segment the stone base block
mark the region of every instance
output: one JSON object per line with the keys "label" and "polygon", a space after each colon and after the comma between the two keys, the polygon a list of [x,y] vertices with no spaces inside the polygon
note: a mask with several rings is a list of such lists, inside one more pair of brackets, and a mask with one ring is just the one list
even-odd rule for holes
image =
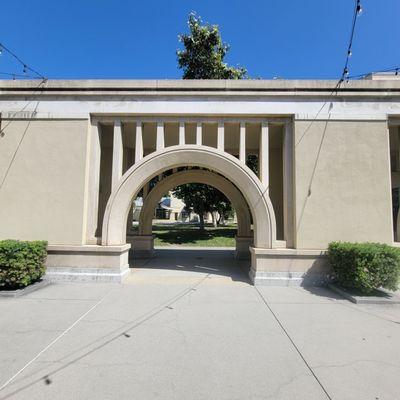
{"label": "stone base block", "polygon": [[129,271],[129,263],[128,259],[130,244],[118,246],[104,246],[90,245],[74,246],[52,245],[48,245],[48,255],[46,263],[46,279],[52,281],[96,282],[122,282],[124,278]]}
{"label": "stone base block", "polygon": [[321,250],[278,249],[265,249],[250,247],[251,259],[251,268],[249,274],[251,281],[256,285],[287,286],[319,286],[324,285],[330,281],[330,271],[325,252]]}
{"label": "stone base block", "polygon": [[254,240],[252,236],[236,236],[235,239],[236,244],[235,253],[235,258],[238,259],[249,259],[250,257],[250,248],[253,244],[253,240]]}
{"label": "stone base block", "polygon": [[149,258],[153,257],[155,253],[154,250],[154,235],[131,235],[127,237],[127,242],[131,244],[131,249],[134,258]]}

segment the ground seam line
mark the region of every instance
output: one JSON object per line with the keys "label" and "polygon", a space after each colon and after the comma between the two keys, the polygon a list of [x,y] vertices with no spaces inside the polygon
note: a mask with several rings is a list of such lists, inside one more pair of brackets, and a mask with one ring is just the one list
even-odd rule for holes
{"label": "ground seam line", "polygon": [[[151,311],[145,314],[149,314],[145,318],[141,318],[134,326],[129,328],[123,331],[127,332],[141,325],[162,312],[167,307],[175,303],[185,296],[190,293],[196,288],[202,284],[211,274],[207,274],[201,279],[193,285],[173,297],[162,304],[152,309],[155,311]],[[0,389],[0,391],[13,381],[18,375],[30,365],[42,354],[52,345],[66,333],[92,310],[104,300],[104,298],[110,293],[107,293],[104,297],[89,310],[84,314],[72,325],[65,331],[54,340],[33,359],[28,363],[4,384]],[[90,353],[97,350],[107,344],[114,340],[117,337],[113,337],[104,343],[98,346],[94,349],[89,352]],[[63,366],[48,375],[52,375],[62,369],[71,364],[69,361],[65,366]],[[81,356],[74,360],[75,361],[87,355],[88,353]],[[44,379],[42,378],[38,379],[37,381]]]}
{"label": "ground seam line", "polygon": [[88,310],[83,314],[74,322],[51,342],[23,367],[18,371],[10,378],[0,387],[0,391],[4,389],[7,386],[19,375],[29,366],[41,356],[45,352],[56,343],[72,329],[86,316],[98,306],[105,298],[109,293],[109,292]]}
{"label": "ground seam line", "polygon": [[287,337],[296,351],[299,355],[317,382],[329,400],[333,400],[329,394],[321,382],[318,378],[300,350],[297,346],[294,341],[291,337],[270,306],[267,302],[264,297],[256,286],[254,286],[254,287],[262,300],[273,316],[276,321]]}

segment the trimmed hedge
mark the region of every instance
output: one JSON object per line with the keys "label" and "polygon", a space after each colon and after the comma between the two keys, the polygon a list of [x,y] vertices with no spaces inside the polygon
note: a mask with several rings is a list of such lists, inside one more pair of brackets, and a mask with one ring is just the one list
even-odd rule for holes
{"label": "trimmed hedge", "polygon": [[47,241],[28,241],[4,240],[0,242],[0,289],[6,289],[11,290],[25,287],[40,279],[45,274],[45,262],[47,255]]}
{"label": "trimmed hedge", "polygon": [[338,284],[345,288],[357,290],[365,294],[369,294],[380,287],[392,290],[397,290],[399,284],[400,274],[400,249],[383,244],[375,243],[360,243],[338,242],[333,242],[329,244],[328,253],[328,258]]}

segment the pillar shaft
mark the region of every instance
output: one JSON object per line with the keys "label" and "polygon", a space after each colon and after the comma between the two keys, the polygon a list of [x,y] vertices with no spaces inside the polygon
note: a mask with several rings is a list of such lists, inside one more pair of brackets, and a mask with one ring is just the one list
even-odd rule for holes
{"label": "pillar shaft", "polygon": [[240,124],[240,129],[239,148],[239,160],[244,163],[246,163],[246,126],[244,122],[243,122],[241,123]]}
{"label": "pillar shaft", "polygon": [[164,149],[165,145],[164,134],[164,126],[163,122],[159,121],[161,122],[157,122],[156,142],[156,150],[158,151]]}
{"label": "pillar shaft", "polygon": [[202,145],[202,125],[199,121],[196,126],[196,144],[198,145]]}
{"label": "pillar shaft", "polygon": [[143,138],[142,127],[142,123],[143,122],[139,121],[136,124],[136,128],[135,147],[135,164],[143,158]]}
{"label": "pillar shaft", "polygon": [[267,122],[263,122],[261,125],[260,141],[259,150],[259,173],[261,182],[264,184],[268,192],[269,182],[269,131]]}
{"label": "pillar shaft", "polygon": [[179,125],[179,145],[184,145],[185,143],[185,126],[184,122],[180,122]]}
{"label": "pillar shaft", "polygon": [[294,247],[294,210],[293,212],[294,194],[293,188],[294,184],[294,175],[293,171],[294,165],[293,161],[294,155],[292,123],[287,122],[284,127],[283,156],[283,183],[284,217],[284,237],[287,247]]}
{"label": "pillar shaft", "polygon": [[116,120],[114,124],[113,141],[113,146],[112,169],[112,191],[117,187],[119,181],[122,176],[123,160],[123,150],[122,129],[121,120]]}
{"label": "pillar shaft", "polygon": [[90,127],[89,138],[90,145],[88,146],[89,150],[89,175],[87,195],[87,214],[86,237],[86,244],[97,244],[96,236],[98,235],[98,216],[99,196],[100,174],[101,147],[100,142],[101,129],[99,123],[92,123]]}
{"label": "pillar shaft", "polygon": [[224,124],[223,122],[219,122],[218,124],[217,137],[217,149],[223,151],[224,151]]}

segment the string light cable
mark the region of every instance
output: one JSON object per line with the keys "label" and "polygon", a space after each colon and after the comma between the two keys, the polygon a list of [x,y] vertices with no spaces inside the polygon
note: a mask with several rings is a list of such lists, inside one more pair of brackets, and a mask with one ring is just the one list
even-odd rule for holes
{"label": "string light cable", "polygon": [[[29,106],[31,104],[35,101],[35,99],[29,101],[20,109],[14,112],[13,114],[8,117],[9,121],[3,126],[0,125],[0,133],[0,137],[3,137],[5,134],[5,130],[9,125],[15,121],[14,118],[15,117],[20,113],[26,110]],[[38,92],[42,92],[44,86],[47,81],[47,79],[42,79],[40,83],[33,89],[33,93],[31,94],[35,95],[37,91]],[[37,105],[39,104],[40,100],[37,100],[38,104]],[[35,111],[34,109],[33,113],[34,115]],[[0,120],[0,124],[1,124],[2,120]],[[37,107],[36,105],[35,110]]]}
{"label": "string light cable", "polygon": [[396,76],[399,76],[400,70],[400,65],[396,65],[398,66],[390,67],[385,69],[381,69],[360,74],[356,75],[349,76],[348,79],[362,79],[366,77],[372,75],[370,74],[383,73],[394,72],[395,77]]}
{"label": "string light cable", "polygon": [[355,34],[355,30],[358,18],[358,17],[363,11],[361,4],[361,0],[355,0],[354,8],[349,40],[346,54],[345,61],[341,76],[333,89],[329,95],[327,100],[323,103],[313,119],[307,127],[296,144],[297,147],[300,143],[319,116],[322,111],[329,102],[331,102],[332,98],[336,96],[341,86],[345,79],[348,80],[349,78],[349,61],[352,54],[352,50],[353,42]]}
{"label": "string light cable", "polygon": [[[27,72],[29,71],[35,75],[34,78],[36,79],[40,78],[41,80],[39,84],[34,88],[32,93],[33,97],[39,90],[41,93],[47,80],[46,77],[30,66],[26,63],[10,49],[2,43],[0,43],[0,55],[4,51],[11,55],[15,59],[22,65],[23,69],[23,77],[27,77]],[[36,104],[32,112],[32,116],[35,116],[40,102],[40,96],[38,100],[34,98],[26,103],[22,108],[16,111],[9,116],[8,117],[9,121],[3,126],[0,125],[0,133],[0,138],[5,136],[5,131],[10,124],[15,121],[15,117],[20,113],[25,110],[33,103],[36,101]],[[6,171],[1,181],[0,186],[0,191],[4,185],[13,164],[16,158],[18,152],[27,133],[31,123],[32,119],[30,119],[27,124],[23,132],[16,148],[6,169]],[[10,76],[12,76],[14,80],[17,75],[20,76],[20,74],[7,73],[1,73]],[[1,125],[2,120],[0,118],[0,123]]]}
{"label": "string light cable", "polygon": [[[4,175],[0,183],[0,190],[2,189],[5,183],[14,162],[17,156],[17,154],[28,132],[32,119],[33,118],[29,119],[16,148],[11,158]],[[32,112],[32,116],[36,115],[37,111],[40,101],[40,99],[36,101],[36,104]],[[11,124],[15,120],[11,119],[8,123],[0,132],[0,137],[4,137],[4,129]],[[19,112],[20,112],[27,108],[29,104],[33,103],[35,100],[32,100],[25,105],[23,109],[13,114],[12,118]],[[42,80],[40,85],[44,84],[47,80]],[[39,89],[42,90],[43,88]]]}
{"label": "string light cable", "polygon": [[[23,74],[26,75],[28,71],[32,72],[36,77],[42,79],[46,80],[46,77],[42,74],[30,66],[25,62],[17,55],[10,49],[2,43],[0,41],[0,55],[4,52],[8,53],[11,56],[19,63],[20,63],[23,69]],[[16,74],[11,74],[14,75],[18,75]]]}

